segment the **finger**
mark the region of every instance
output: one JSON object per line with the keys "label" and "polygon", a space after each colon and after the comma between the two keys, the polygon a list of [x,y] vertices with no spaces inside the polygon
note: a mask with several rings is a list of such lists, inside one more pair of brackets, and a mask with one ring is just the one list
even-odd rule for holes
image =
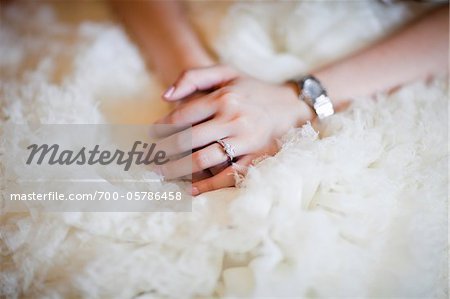
{"label": "finger", "polygon": [[[200,150],[176,160],[170,161],[161,167],[161,171],[163,176],[168,179],[172,179],[176,178],[200,171],[211,168],[218,165],[229,162],[230,158],[222,146],[219,143],[215,142]],[[233,157],[236,158],[246,154],[251,151],[251,147],[248,146],[248,142],[243,138],[232,137],[221,139],[232,147],[234,152]]]}
{"label": "finger", "polygon": [[168,156],[172,156],[206,146],[219,139],[222,139],[230,134],[230,130],[227,123],[223,123],[219,120],[213,119],[172,135],[158,142],[156,146],[157,150],[164,151]]}
{"label": "finger", "polygon": [[[252,152],[254,152],[255,144],[251,139],[244,135],[240,136],[236,136],[224,138],[221,138],[225,145],[226,143],[231,149],[232,147],[232,158],[237,158],[241,156],[246,155]],[[233,131],[231,127],[226,130]],[[224,148],[221,149],[225,152]],[[231,132],[230,134],[227,135],[231,135]]]}
{"label": "finger", "polygon": [[192,174],[192,182],[197,182],[203,180],[207,178],[212,177],[212,173],[207,169],[208,170],[205,170]]}
{"label": "finger", "polygon": [[181,158],[177,160],[171,161],[161,166],[160,169],[161,174],[163,175],[165,179],[173,179],[177,178],[204,170],[205,170],[215,165],[225,162],[229,159],[221,147],[218,143],[214,143],[204,148],[189,155]]}
{"label": "finger", "polygon": [[170,88],[163,94],[163,98],[169,101],[176,101],[189,95],[196,91],[207,90],[220,85],[237,77],[237,72],[229,66],[223,65],[218,65],[210,67],[193,69],[184,72]]}
{"label": "finger", "polygon": [[202,193],[219,189],[229,187],[235,186],[236,182],[236,176],[242,176],[246,174],[248,167],[256,157],[255,155],[246,155],[237,162],[226,168],[215,176],[196,182],[193,184],[191,189],[194,196]]}
{"label": "finger", "polygon": [[211,172],[207,169],[205,170],[191,174],[177,178],[180,180],[191,183],[199,181],[207,178],[213,176]]}
{"label": "finger", "polygon": [[254,165],[254,161],[260,156],[257,154],[250,154],[242,157],[235,163],[232,164],[232,166],[235,172],[234,171],[235,177],[234,175],[235,181],[235,186],[240,186],[240,185],[247,173],[250,166]]}
{"label": "finger", "polygon": [[152,140],[156,140],[167,137],[169,136],[188,129],[190,128],[190,125],[176,125],[158,124],[154,124],[149,127],[148,132],[148,137]]}
{"label": "finger", "polygon": [[[149,137],[152,139],[157,139],[166,137],[186,129],[192,124],[173,124],[167,125],[164,121],[166,116],[165,116],[154,122],[149,131]],[[196,93],[182,100],[184,101],[175,102],[174,109],[178,109],[185,106],[190,103],[194,102],[195,100],[205,96],[208,94],[205,92],[196,92]]]}
{"label": "finger", "polygon": [[[204,100],[199,100],[207,96],[212,92],[197,92],[185,98],[181,101],[174,102],[169,106],[173,107],[172,112],[171,110],[169,114],[174,111],[178,109],[186,107],[188,105],[192,105],[192,103],[195,103],[199,101],[203,101]],[[157,124],[165,124],[164,119],[165,121],[168,114],[163,117],[160,118],[153,123]]]}
{"label": "finger", "polygon": [[229,162],[228,161],[223,163],[222,163],[218,165],[214,166],[210,168],[209,167],[209,172],[210,171],[212,175],[215,175],[219,173],[223,170],[229,166]]}
{"label": "finger", "polygon": [[193,196],[199,195],[199,194],[210,191],[233,186],[235,182],[233,169],[230,167],[228,167],[218,174],[214,176],[195,183],[192,185],[191,192]]}
{"label": "finger", "polygon": [[155,124],[164,124],[186,126],[195,124],[200,122],[210,117],[215,113],[216,113],[219,107],[218,102],[213,100],[220,94],[217,92],[213,92],[206,95],[192,100],[184,104],[184,103],[175,108],[174,110],[164,117],[158,120]]}

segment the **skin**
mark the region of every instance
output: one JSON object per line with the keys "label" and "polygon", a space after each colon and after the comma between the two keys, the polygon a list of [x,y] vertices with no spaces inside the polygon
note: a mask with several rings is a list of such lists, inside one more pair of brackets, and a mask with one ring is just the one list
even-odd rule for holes
{"label": "skin", "polygon": [[[146,18],[145,27],[162,28],[160,33],[146,32],[136,19],[133,28],[143,40],[158,40],[151,34],[166,34],[173,29],[173,41],[165,40],[159,46],[160,50],[150,49],[151,42],[145,43],[144,51],[161,59],[155,68],[161,72],[170,65],[168,57],[182,57],[188,55],[189,59],[180,58],[180,64],[190,65],[167,90],[163,96],[165,100],[179,103],[173,111],[157,122],[177,125],[181,127],[192,125],[192,129],[175,132],[159,132],[165,139],[159,144],[160,148],[174,154],[187,150],[193,150],[193,154],[164,165],[159,171],[168,179],[189,175],[191,162],[194,180],[192,191],[193,195],[235,185],[234,172],[244,173],[254,159],[262,155],[273,155],[278,151],[277,140],[291,128],[300,126],[315,116],[310,107],[298,99],[298,91],[294,85],[289,83],[278,85],[265,82],[246,76],[227,66],[214,64],[185,21],[173,19],[174,24],[163,18],[153,20],[153,26],[148,26]],[[447,72],[448,62],[448,4],[438,8],[384,40],[370,47],[332,64],[311,72],[326,88],[336,110],[343,109],[353,97],[373,94],[380,91],[388,91],[411,81]],[[230,165],[222,148],[215,140],[222,139],[234,147],[237,155],[236,162]],[[180,52],[177,31],[184,32],[189,31],[186,44],[192,45],[194,55],[186,54],[186,47]],[[192,135],[192,145],[176,141],[182,139]],[[166,17],[180,16],[166,11]],[[163,77],[168,79],[172,76],[168,72]],[[179,148],[168,147],[175,142]],[[195,65],[195,56],[199,58],[198,65]]]}
{"label": "skin", "polygon": [[210,66],[215,64],[215,61],[202,44],[183,12],[183,3],[176,1],[129,1],[111,0],[111,5],[118,18],[124,25],[129,34],[138,45],[143,56],[152,69],[167,86],[173,83],[182,71],[192,68]]}

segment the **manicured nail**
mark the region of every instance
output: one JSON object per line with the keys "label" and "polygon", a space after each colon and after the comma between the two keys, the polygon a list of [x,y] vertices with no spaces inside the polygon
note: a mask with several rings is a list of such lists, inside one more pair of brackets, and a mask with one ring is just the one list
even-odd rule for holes
{"label": "manicured nail", "polygon": [[194,197],[195,196],[199,194],[199,192],[198,188],[194,187],[191,187],[191,193]]}
{"label": "manicured nail", "polygon": [[173,94],[175,90],[175,87],[174,86],[170,86],[163,95],[164,98],[170,98]]}
{"label": "manicured nail", "polygon": [[152,168],[153,171],[160,176],[164,178],[164,175],[163,166],[154,166],[156,167]]}

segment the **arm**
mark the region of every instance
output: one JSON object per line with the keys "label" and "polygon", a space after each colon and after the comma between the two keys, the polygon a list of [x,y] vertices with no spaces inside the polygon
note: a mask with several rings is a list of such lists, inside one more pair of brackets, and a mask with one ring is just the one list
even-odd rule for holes
{"label": "arm", "polygon": [[135,40],[139,46],[144,57],[152,66],[163,81],[168,84],[174,81],[182,70],[195,67],[202,67],[212,65],[214,61],[202,45],[199,39],[183,13],[183,9],[182,4],[176,1],[127,1],[113,0],[111,3],[116,13],[121,20],[130,34]]}
{"label": "arm", "polygon": [[379,91],[386,91],[419,78],[425,78],[440,73],[444,73],[448,70],[449,40],[449,17],[448,4],[435,10],[386,39],[373,46],[347,58],[313,72],[314,76],[320,80],[327,89],[329,96],[333,101],[335,107],[339,107],[346,100],[352,97],[370,95]]}
{"label": "arm", "polygon": [[[192,143],[186,148],[175,149],[181,152],[194,148],[202,148],[190,156],[167,164],[160,172],[169,178],[179,177],[187,174],[185,164],[191,163],[194,172],[225,163],[230,160],[216,140],[221,139],[235,149],[236,164],[230,166],[213,176],[194,183],[192,193],[196,194],[233,185],[233,166],[248,166],[255,157],[276,152],[276,140],[294,126],[300,126],[315,115],[305,102],[299,101],[296,92],[296,87],[289,83],[280,85],[272,84],[244,76],[225,65],[206,68],[194,69],[184,73],[175,83],[164,96],[169,101],[176,101],[184,98],[197,90],[209,90],[214,87],[218,89],[207,95],[181,105],[160,121],[162,123],[192,125]],[[446,72],[448,65],[448,5],[436,10],[388,38],[365,50],[323,68],[313,73],[326,87],[335,107],[343,106],[348,99],[353,97],[372,94],[378,91],[388,90],[413,80]],[[169,141],[179,140],[185,133],[181,132],[168,137]]]}
{"label": "arm", "polygon": [[[448,68],[449,42],[449,17],[448,4],[433,11],[386,39],[362,51],[312,72],[314,76],[320,80],[326,88],[336,107],[340,106],[350,98],[373,94],[379,91],[386,91],[419,78],[424,78],[441,73],[447,72]],[[168,100],[179,100],[203,85],[210,88],[216,84],[218,85],[230,79],[230,74],[223,68],[217,68],[221,73],[211,70],[209,75],[185,80],[181,77],[175,84],[175,90]]]}

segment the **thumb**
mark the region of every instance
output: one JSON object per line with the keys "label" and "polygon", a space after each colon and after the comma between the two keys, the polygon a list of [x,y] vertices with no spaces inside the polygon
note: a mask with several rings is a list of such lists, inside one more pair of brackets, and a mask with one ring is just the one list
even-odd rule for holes
{"label": "thumb", "polygon": [[207,90],[220,85],[237,77],[238,73],[232,68],[226,65],[218,65],[214,66],[202,68],[192,69],[183,72],[173,85],[169,87],[163,95],[164,100],[175,101],[183,98],[197,91]]}

